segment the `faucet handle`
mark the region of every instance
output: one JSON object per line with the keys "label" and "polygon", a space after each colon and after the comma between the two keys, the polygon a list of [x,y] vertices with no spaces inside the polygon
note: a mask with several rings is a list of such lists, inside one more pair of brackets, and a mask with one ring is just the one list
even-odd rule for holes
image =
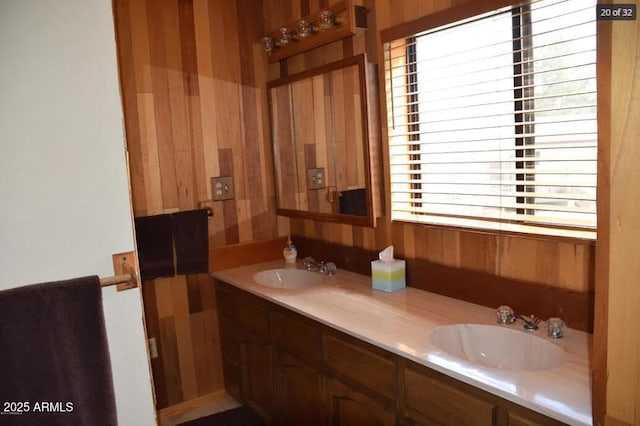
{"label": "faucet handle", "polygon": [[315,263],[315,261],[313,257],[307,256],[302,261],[303,266],[306,268],[307,268]]}
{"label": "faucet handle", "polygon": [[517,318],[521,319],[525,324],[524,323],[524,328],[529,331],[538,329],[538,324],[540,323],[540,319],[538,318],[534,315],[526,316],[522,315],[518,315]]}
{"label": "faucet handle", "polygon": [[547,320],[547,335],[552,338],[561,338],[563,337],[566,326],[565,322],[561,319],[556,317],[552,317]]}
{"label": "faucet handle", "polygon": [[329,275],[335,275],[337,271],[337,268],[334,262],[328,262],[326,265],[326,273]]}
{"label": "faucet handle", "polygon": [[496,311],[497,323],[503,325],[507,325],[515,322],[515,316],[514,312],[512,308],[506,305],[499,306]]}

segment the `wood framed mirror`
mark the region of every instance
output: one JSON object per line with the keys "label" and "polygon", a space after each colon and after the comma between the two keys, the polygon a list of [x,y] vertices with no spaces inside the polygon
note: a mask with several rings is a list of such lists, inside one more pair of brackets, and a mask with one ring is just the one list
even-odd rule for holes
{"label": "wood framed mirror", "polygon": [[308,218],[367,226],[375,226],[374,198],[372,188],[372,164],[369,117],[371,113],[367,84],[367,65],[364,54],[352,57],[272,81],[267,84],[269,99],[274,161],[277,214],[286,216]]}

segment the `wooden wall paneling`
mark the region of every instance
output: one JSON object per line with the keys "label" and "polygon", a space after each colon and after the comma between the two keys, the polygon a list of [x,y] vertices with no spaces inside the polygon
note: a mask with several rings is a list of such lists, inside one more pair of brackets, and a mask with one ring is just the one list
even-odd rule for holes
{"label": "wooden wall paneling", "polygon": [[193,313],[189,316],[189,327],[193,337],[191,349],[193,353],[194,369],[198,371],[196,379],[197,395],[205,395],[216,390],[211,384],[215,381],[214,374],[216,365],[213,360],[213,354],[216,349],[213,344],[213,340],[207,338],[207,323],[212,320],[217,327],[217,321],[213,318],[207,315],[205,311]]}
{"label": "wooden wall paneling", "polygon": [[183,400],[187,400],[192,399],[198,396],[197,382],[194,361],[192,338],[190,323],[189,301],[185,275],[171,278],[172,300],[174,307],[174,322],[178,355],[179,372],[181,383]]}
{"label": "wooden wall paneling", "polygon": [[193,7],[191,1],[184,1],[179,3],[169,2],[164,3],[164,15],[167,38],[167,70],[169,100],[172,128],[172,142],[174,150],[174,159],[176,179],[177,207],[181,210],[189,210],[197,207],[194,175],[192,148],[193,144],[187,113],[189,106],[188,96],[193,93],[197,93],[197,65],[194,57],[195,41],[193,30]]}
{"label": "wooden wall paneling", "polygon": [[183,0],[178,2],[179,14],[180,40],[180,51],[182,58],[182,64],[185,92],[185,96],[199,96],[198,66],[196,40],[194,10],[194,0]]}
{"label": "wooden wall paneling", "polygon": [[[192,341],[192,346],[194,357],[194,367],[197,374],[196,378],[197,382],[197,395],[204,395],[215,392],[224,388],[222,373],[220,354],[220,341],[218,335],[218,330],[217,311],[212,309],[208,309],[190,315],[190,327],[193,338]],[[209,282],[208,285],[213,287],[213,283]]]}
{"label": "wooden wall paneling", "polygon": [[640,276],[640,251],[638,247],[640,232],[638,209],[640,202],[640,189],[637,184],[640,179],[640,107],[640,24],[636,21],[627,25],[623,22],[614,22],[611,31],[611,108],[608,116],[610,120],[609,173],[609,222],[604,235],[609,238],[607,338],[606,424],[640,424],[640,337],[634,325],[640,324],[640,288],[637,283]]}
{"label": "wooden wall paneling", "polygon": [[161,177],[160,181],[163,210],[178,208],[176,173],[174,157],[172,116],[170,109],[168,84],[167,53],[167,37],[164,26],[165,12],[164,7],[160,7],[151,0],[147,0],[147,12],[149,36],[149,44],[151,65],[152,90],[154,98],[154,105],[157,153]]}
{"label": "wooden wall paneling", "polygon": [[[144,204],[140,203],[143,208],[142,212],[135,212],[139,215],[148,215],[159,214],[163,212],[163,203],[161,181],[161,175],[158,154],[156,147],[157,142],[156,133],[154,103],[154,95],[150,93],[141,93],[137,95],[138,114],[140,133],[140,143],[142,155],[142,181],[145,188],[144,197],[145,195]],[[130,155],[135,153],[131,152]]]}
{"label": "wooden wall paneling", "polygon": [[[237,209],[237,203],[235,198],[218,202],[222,204],[224,229],[225,239],[225,243],[230,244],[239,242],[239,235]],[[219,149],[220,169],[221,176],[231,176],[235,173],[233,168],[234,164],[232,148]],[[234,186],[238,186],[238,183],[234,181]]]}
{"label": "wooden wall paneling", "polygon": [[159,279],[149,280],[155,288],[155,297],[157,305],[158,318],[173,316],[174,312],[173,293],[172,288],[173,278],[157,278]]}
{"label": "wooden wall paneling", "polygon": [[595,289],[595,244],[572,244],[567,242],[563,242],[558,245],[558,255],[557,282],[560,287],[578,291],[589,291],[593,292]]}
{"label": "wooden wall paneling", "polygon": [[[144,314],[144,321],[146,328],[146,332],[147,338],[154,338],[158,339],[160,335],[160,328],[157,302],[155,293],[156,291],[153,281],[141,281],[141,287],[143,298]],[[152,379],[154,390],[154,401],[157,406],[164,406],[168,405],[168,399],[166,387],[164,385],[165,381],[164,372],[162,365],[162,358],[150,358],[152,373]],[[158,348],[157,343],[156,341],[156,348]]]}
{"label": "wooden wall paneling", "polygon": [[220,176],[219,170],[216,141],[217,118],[213,82],[213,64],[211,26],[209,17],[211,12],[208,0],[194,0],[194,14],[197,18],[194,23],[196,42],[196,52],[198,71],[199,96],[201,116],[202,134],[202,161],[204,165],[204,173],[206,189],[203,200],[210,197],[211,191],[209,177]]}
{"label": "wooden wall paneling", "polygon": [[157,401],[157,408],[162,408],[182,402],[184,399],[182,391],[182,383],[180,373],[180,369],[178,347],[176,336],[176,328],[173,315],[159,318],[159,334],[157,343],[159,354],[162,360],[162,366],[164,378],[164,383],[155,383],[155,387],[164,387],[167,396],[166,405],[162,405],[160,400]]}
{"label": "wooden wall paneling", "polygon": [[483,233],[473,233],[469,232],[460,234],[460,263],[469,269],[491,273],[495,273],[496,269],[497,247],[497,236]]}
{"label": "wooden wall paneling", "polygon": [[198,207],[202,207],[204,202],[211,198],[206,171],[204,142],[203,131],[203,125],[200,96],[199,93],[199,83],[198,85],[198,95],[191,95],[187,97],[187,115],[190,138],[192,142],[191,159],[191,165],[182,167],[189,167],[192,171],[192,176],[194,188],[192,192],[193,196],[199,202]]}
{"label": "wooden wall paneling", "polygon": [[264,132],[263,119],[263,114],[268,114],[268,107],[266,103],[264,87],[264,73],[259,69],[265,67],[262,49],[259,41],[264,33],[262,19],[262,15],[244,13],[248,8],[256,7],[256,3],[250,0],[239,0],[237,4],[239,47],[243,53],[240,57],[241,83],[241,99],[243,123],[242,127],[244,144],[243,159],[245,165],[245,190],[251,206],[250,216],[251,220],[252,239],[260,239],[270,237],[268,230],[270,224],[264,220],[265,212],[268,208],[268,198],[263,195],[270,192],[268,186],[265,170],[268,164],[265,157],[265,136],[270,140]]}
{"label": "wooden wall paneling", "polygon": [[[118,43],[118,52],[130,161],[135,216],[141,216],[209,206],[215,214],[209,221],[210,243],[217,246],[255,238],[257,226],[264,238],[273,238],[278,233],[273,198],[273,185],[265,178],[270,177],[266,111],[264,59],[256,35],[261,33],[262,2],[251,1],[251,7],[244,7],[236,2],[197,0],[167,0],[160,3],[143,0],[115,0],[114,6]],[[145,283],[145,301],[149,336],[157,338],[160,357],[153,360],[159,407],[175,404],[221,386],[221,375],[210,369],[202,375],[199,367],[212,360],[218,327],[205,327],[205,317],[215,318],[215,298],[206,279],[190,276],[153,280]],[[235,178],[237,198],[229,202],[212,202],[209,179],[226,171]],[[248,185],[252,180],[262,185]]]}
{"label": "wooden wall paneling", "polygon": [[[593,332],[593,292],[574,291],[527,281],[500,276],[491,273],[463,268],[456,266],[448,266],[423,259],[407,258],[407,285],[416,288],[475,303],[494,308],[500,304],[507,304],[517,312],[536,315],[544,319],[555,316],[563,318],[570,327]],[[338,267],[367,275],[371,274],[370,261],[378,258],[378,251],[370,250],[329,242],[326,236],[316,239],[311,239],[294,233],[292,237],[296,242],[299,252],[305,256],[310,255],[318,259],[334,261]]]}
{"label": "wooden wall paneling", "polygon": [[229,245],[221,247],[210,246],[209,255],[209,270],[213,272],[237,267],[250,264],[264,262],[282,258],[282,251],[286,245],[287,237],[279,237],[279,238],[247,242]]}
{"label": "wooden wall paneling", "polygon": [[610,212],[610,167],[611,145],[611,92],[612,70],[611,66],[612,54],[612,21],[599,21],[597,25],[597,48],[598,104],[597,110],[598,118],[598,193],[597,212],[598,236],[595,252],[595,271],[594,276],[595,305],[594,338],[592,362],[593,367],[592,382],[593,422],[595,426],[602,426],[605,421],[607,392],[607,359],[609,292],[609,278],[610,268],[609,261],[611,217]]}
{"label": "wooden wall paneling", "polygon": [[[124,116],[128,118],[124,123],[127,137],[127,147],[129,164],[130,182],[134,195],[132,199],[134,212],[144,210],[145,192],[143,162],[138,112],[136,84],[144,80],[143,73],[139,71],[139,77],[121,79],[121,92]],[[137,67],[137,62],[134,58],[134,32],[132,24],[132,7],[127,0],[115,0],[113,9],[116,28],[117,45],[127,47],[117,50],[119,70],[122,75],[136,76],[141,67]]]}

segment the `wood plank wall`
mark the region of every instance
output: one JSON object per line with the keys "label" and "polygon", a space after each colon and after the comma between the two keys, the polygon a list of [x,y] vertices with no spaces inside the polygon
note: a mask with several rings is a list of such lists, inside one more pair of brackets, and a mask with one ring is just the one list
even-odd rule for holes
{"label": "wood plank wall", "polygon": [[[379,220],[377,229],[329,223],[319,223],[303,219],[292,219],[290,225],[292,234],[365,249],[378,251],[392,243],[399,257],[423,259],[449,266],[479,271],[538,284],[585,292],[594,292],[594,267],[595,247],[593,243],[554,239],[550,240],[509,235],[499,235],[409,224],[392,223],[387,216]],[[378,31],[468,2],[461,0],[372,0],[362,2],[368,9],[368,31],[358,34],[352,39],[330,45],[293,58],[287,61],[289,72],[311,66],[329,58],[336,59],[363,52],[373,61],[382,53]],[[280,0],[277,7],[265,8],[265,30],[277,28],[278,23],[294,20],[315,2],[304,0]],[[386,118],[383,112],[381,119],[383,144],[387,140]],[[380,104],[384,105],[384,83],[379,81],[380,93]],[[270,77],[278,77],[279,67],[271,64]],[[382,77],[385,71],[379,66],[378,73]]]}
{"label": "wood plank wall", "polygon": [[[611,143],[607,157],[610,161],[607,180],[610,184],[609,191],[609,209],[605,233],[607,252],[598,258],[604,263],[598,266],[607,274],[598,285],[607,287],[605,318],[600,319],[608,331],[594,337],[599,352],[606,347],[606,371],[599,371],[599,379],[606,380],[606,414],[603,424],[601,417],[596,424],[615,425],[640,425],[640,334],[637,329],[640,319],[640,288],[639,284],[640,270],[640,251],[639,247],[640,231],[638,208],[640,201],[640,170],[638,166],[640,162],[640,20],[627,22],[615,20],[612,24],[612,32],[610,130]],[[640,2],[635,0],[634,4],[638,7]]]}
{"label": "wood plank wall", "polygon": [[[382,49],[377,31],[460,4],[462,0],[356,0],[368,9],[368,29],[349,38],[294,57],[281,64],[268,65],[258,41],[267,32],[332,3],[327,0],[113,0],[135,216],[142,216],[210,206],[216,215],[209,221],[210,242],[215,247],[291,234],[376,251],[394,243],[399,257],[415,257],[448,265],[556,287],[589,292],[593,290],[593,244],[527,238],[391,223],[388,217],[382,217],[374,228],[275,216],[272,156],[265,82],[280,77],[283,71],[293,73],[364,52],[375,63]],[[202,341],[217,343],[213,328],[196,330],[215,318],[215,305],[207,278],[199,276],[144,282],[145,306],[150,337],[167,336],[159,360],[153,362],[159,408],[189,399],[220,386],[218,371],[208,378],[198,366],[216,361],[213,353],[195,354]],[[235,200],[211,202],[210,177],[234,176]],[[382,138],[386,144],[386,119],[381,115]],[[380,90],[381,106],[384,101],[384,90]]]}
{"label": "wood plank wall", "polygon": [[[288,230],[288,221],[278,221],[275,214],[271,148],[266,101],[267,62],[259,44],[263,32],[261,0],[113,0],[121,83],[130,166],[134,213],[136,217],[194,209],[205,206],[211,207],[215,215],[209,221],[210,242],[213,248],[248,241],[276,238],[279,225],[284,235]],[[216,306],[211,280],[205,273],[143,282],[143,290],[148,337],[156,337],[159,355],[152,363],[158,409],[220,390],[223,386],[219,355]],[[236,198],[226,201],[211,202],[210,177],[233,176]]]}

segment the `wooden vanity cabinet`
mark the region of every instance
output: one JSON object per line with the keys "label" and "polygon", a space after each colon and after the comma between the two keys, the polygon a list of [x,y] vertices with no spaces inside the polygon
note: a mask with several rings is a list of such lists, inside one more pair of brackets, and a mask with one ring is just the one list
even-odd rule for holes
{"label": "wooden vanity cabinet", "polygon": [[564,424],[557,421],[348,335],[216,279],[224,379],[227,391],[241,403],[251,408],[270,424],[288,425],[399,426],[437,425],[454,426],[556,426]]}
{"label": "wooden vanity cabinet", "polygon": [[232,396],[252,409],[266,421],[271,423],[275,412],[275,386],[273,370],[273,347],[269,339],[268,326],[268,316],[269,302],[222,282],[216,281],[216,294],[219,317],[223,371],[226,391]]}
{"label": "wooden vanity cabinet", "polygon": [[317,323],[292,312],[273,306],[270,315],[270,326],[271,338],[277,348],[276,376],[278,408],[278,424],[287,425],[326,425],[325,392],[325,380],[322,365],[322,345],[321,330]]}

